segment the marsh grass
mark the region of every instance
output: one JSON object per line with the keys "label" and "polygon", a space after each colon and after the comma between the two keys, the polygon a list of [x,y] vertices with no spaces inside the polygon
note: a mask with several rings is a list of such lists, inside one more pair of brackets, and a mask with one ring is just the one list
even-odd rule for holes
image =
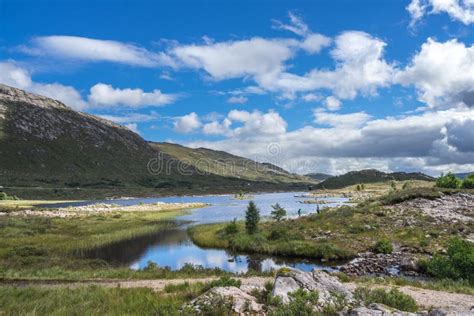
{"label": "marsh grass", "polygon": [[144,212],[121,212],[119,217],[114,214],[76,218],[9,217],[0,217],[0,278],[9,279],[49,279],[76,280],[100,278],[135,278],[139,279],[154,278],[195,277],[214,275],[227,275],[224,271],[217,269],[205,269],[201,267],[185,266],[180,271],[172,271],[168,268],[153,266],[148,269],[137,271],[125,267],[113,266],[102,260],[85,258],[81,256],[88,251],[102,247],[124,240],[155,233],[175,226],[174,217],[186,211],[176,211]]}
{"label": "marsh grass", "polygon": [[185,288],[177,286],[173,288],[168,287],[166,293],[158,293],[146,288],[135,288],[129,289],[94,286],[87,286],[75,288],[43,288],[35,286],[17,287],[4,286],[0,287],[0,314],[13,315],[181,315],[180,308],[186,302],[202,293],[204,284],[194,284]]}

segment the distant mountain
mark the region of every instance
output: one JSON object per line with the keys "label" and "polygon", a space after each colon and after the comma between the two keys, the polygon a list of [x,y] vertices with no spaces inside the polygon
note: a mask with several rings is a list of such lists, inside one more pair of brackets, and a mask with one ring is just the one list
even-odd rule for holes
{"label": "distant mountain", "polygon": [[402,172],[386,173],[378,170],[372,169],[367,170],[353,171],[347,173],[343,175],[331,177],[316,185],[315,189],[338,189],[343,188],[347,186],[354,185],[362,183],[370,183],[383,182],[395,180],[401,181],[412,180],[420,180],[431,181],[435,179],[423,173],[408,173]]}
{"label": "distant mountain", "polygon": [[329,178],[333,177],[333,176],[328,174],[322,173],[308,173],[310,174],[306,174],[305,176],[313,179],[317,181],[323,181]]}
{"label": "distant mountain", "polygon": [[465,173],[455,173],[454,175],[460,179],[464,179],[466,177],[471,174],[474,174],[474,172],[467,172]]}
{"label": "distant mountain", "polygon": [[[58,101],[0,84],[0,186],[13,190],[35,187],[43,192],[50,191],[59,192],[63,189],[72,188],[82,188],[81,192],[92,189],[114,188],[121,194],[127,194],[133,187],[138,194],[197,193],[231,192],[238,190],[254,191],[259,190],[298,189],[306,188],[307,179],[286,172],[276,167],[272,169],[269,165],[256,163],[250,160],[224,153],[206,149],[193,150],[177,145],[162,145],[150,144],[137,134],[122,126],[95,116],[75,111]],[[194,157],[205,158],[210,162],[211,172],[204,174],[193,164],[196,160],[190,159],[190,163],[176,162],[181,159]],[[236,166],[236,170],[240,171],[244,163],[249,166],[248,170],[234,173],[226,171],[228,166],[217,162],[219,157],[231,160]],[[157,157],[166,169],[157,173],[150,172],[148,163],[156,161]],[[217,172],[221,166],[223,171]]]}
{"label": "distant mountain", "polygon": [[156,143],[150,142],[152,147],[180,161],[184,161],[190,164],[203,173],[211,174],[228,177],[234,177],[251,181],[259,181],[281,183],[310,182],[311,180],[295,174],[292,174],[279,167],[269,163],[259,163],[249,159],[230,154],[226,152],[203,148],[189,148],[181,145],[169,143]]}

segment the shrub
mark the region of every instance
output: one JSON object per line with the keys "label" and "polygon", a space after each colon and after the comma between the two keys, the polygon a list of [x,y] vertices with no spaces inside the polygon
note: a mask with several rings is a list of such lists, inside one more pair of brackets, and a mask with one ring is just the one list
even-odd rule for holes
{"label": "shrub", "polygon": [[463,279],[466,280],[472,284],[474,284],[474,245],[467,241],[457,237],[450,240],[446,256],[438,254],[434,255],[432,259],[427,262],[426,269],[429,274],[441,279],[446,278],[455,280],[459,280]]}
{"label": "shrub", "polygon": [[210,282],[205,286],[205,290],[207,290],[216,287],[223,287],[232,286],[240,288],[241,284],[241,281],[237,279],[230,278],[229,276],[225,276],[215,280],[214,280]]}
{"label": "shrub", "polygon": [[287,231],[285,228],[281,227],[277,227],[273,229],[272,229],[267,239],[270,240],[277,240],[285,238],[287,235]]}
{"label": "shrub", "polygon": [[236,218],[234,218],[234,220],[230,222],[230,223],[226,225],[225,230],[224,230],[226,235],[233,235],[237,233],[238,233],[239,229],[237,224],[236,222]]}
{"label": "shrub", "polygon": [[274,220],[279,221],[284,217],[286,216],[286,210],[277,203],[276,204],[271,206],[274,209],[271,211],[271,215]]}
{"label": "shrub", "polygon": [[467,189],[474,189],[474,174],[469,174],[462,182],[461,187]]}
{"label": "shrub", "polygon": [[401,292],[397,289],[392,289],[389,291],[382,289],[357,288],[354,293],[354,297],[358,300],[363,301],[367,305],[374,303],[378,303],[383,304],[396,309],[403,311],[412,312],[416,312],[418,309],[416,302],[413,298]]}
{"label": "shrub", "polygon": [[310,292],[301,288],[296,291],[289,294],[290,301],[288,305],[284,305],[280,303],[277,303],[278,307],[273,310],[272,315],[299,316],[306,316],[315,315],[314,308],[317,305],[319,297],[318,292]]}
{"label": "shrub", "polygon": [[441,174],[441,175],[436,181],[436,186],[442,188],[448,188],[455,189],[460,187],[460,183],[461,181],[455,176],[451,173],[449,173],[445,175]]}
{"label": "shrub", "polygon": [[393,246],[391,242],[389,240],[385,239],[380,239],[372,248],[375,253],[389,254],[393,252]]}
{"label": "shrub", "polygon": [[258,228],[258,224],[260,220],[260,213],[258,209],[253,201],[250,201],[247,208],[246,215],[245,220],[246,218],[245,225],[246,229],[249,234],[252,234],[256,232]]}
{"label": "shrub", "polygon": [[0,192],[0,200],[18,200],[18,197],[14,196],[11,196],[4,192]]}

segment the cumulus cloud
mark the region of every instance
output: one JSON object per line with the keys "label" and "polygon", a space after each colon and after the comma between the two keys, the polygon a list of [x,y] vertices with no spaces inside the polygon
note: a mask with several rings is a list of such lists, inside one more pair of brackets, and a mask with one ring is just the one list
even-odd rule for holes
{"label": "cumulus cloud", "polygon": [[455,39],[447,41],[443,43],[430,38],[422,46],[420,52],[414,56],[410,64],[403,70],[396,74],[396,81],[404,85],[414,85],[418,91],[420,100],[433,108],[437,107],[441,108],[460,107],[474,107],[474,45],[466,47],[464,43],[459,42]]}
{"label": "cumulus cloud", "polygon": [[134,132],[138,134],[139,134],[138,125],[137,123],[127,123],[129,124],[125,124],[124,126]]}
{"label": "cumulus cloud", "polygon": [[394,67],[383,59],[384,47],[387,45],[383,41],[364,32],[354,31],[347,31],[339,35],[335,41],[335,47],[331,52],[331,56],[335,59],[336,65],[334,70],[326,70],[314,69],[302,76],[293,74],[286,72],[269,74],[257,78],[257,81],[261,86],[274,91],[284,91],[291,94],[297,92],[311,91],[319,89],[331,89],[335,96],[341,99],[352,99],[356,97],[358,93],[372,95],[376,94],[378,88],[389,86],[392,82]]}
{"label": "cumulus cloud", "polygon": [[65,58],[92,62],[93,61],[98,61],[113,62],[138,66],[148,67],[163,66],[174,66],[174,60],[163,52],[155,53],[134,45],[116,41],[108,40],[103,40],[73,36],[57,36],[45,36],[33,38],[30,46],[22,46],[20,50],[28,54],[39,56],[45,56]]}
{"label": "cumulus cloud", "polygon": [[474,2],[471,0],[412,0],[406,8],[410,14],[411,18],[411,22],[410,25],[413,26],[427,14],[435,14],[446,13],[453,19],[461,22],[466,25],[474,24]]}
{"label": "cumulus cloud", "polygon": [[326,36],[319,34],[311,34],[304,39],[300,46],[302,49],[311,54],[319,53],[323,48],[329,46],[332,42],[330,38]]}
{"label": "cumulus cloud", "polygon": [[160,90],[156,89],[151,92],[145,92],[141,89],[132,89],[128,88],[124,89],[115,88],[110,85],[102,83],[98,83],[91,88],[88,98],[89,102],[92,106],[103,107],[124,106],[131,107],[154,106],[162,106],[174,102],[176,99],[176,95],[162,93]]}
{"label": "cumulus cloud", "polygon": [[447,124],[446,129],[447,143],[452,146],[456,148],[460,152],[474,152],[474,118],[472,119],[467,119],[463,121],[454,121],[449,124]]}
{"label": "cumulus cloud", "polygon": [[57,83],[48,83],[34,82],[29,71],[13,62],[0,62],[0,83],[8,85],[34,93],[46,96],[58,100],[71,107],[77,110],[82,110],[87,107],[87,103],[82,98],[79,92],[75,88]]}
{"label": "cumulus cloud", "polygon": [[[473,144],[469,133],[463,133],[461,129],[471,127],[472,122],[466,122],[466,117],[474,117],[474,109],[451,109],[441,111],[421,113],[417,115],[376,119],[362,112],[338,114],[315,110],[315,122],[323,126],[308,126],[288,132],[282,132],[270,135],[255,132],[246,134],[230,133],[226,139],[218,141],[202,141],[189,143],[190,146],[202,146],[226,151],[260,161],[270,161],[281,166],[286,166],[293,170],[300,170],[307,167],[309,171],[351,170],[370,167],[385,170],[421,170],[433,174],[449,170],[459,170],[471,166],[474,158],[474,152],[463,153],[463,151],[470,150]],[[268,154],[267,147],[273,143],[277,143],[282,152],[277,157]],[[250,112],[240,111],[228,116],[249,121]],[[462,147],[455,147],[464,141],[468,143]],[[453,135],[458,135],[455,141]]]}
{"label": "cumulus cloud", "polygon": [[227,99],[227,102],[233,104],[245,104],[248,100],[248,98],[242,95],[238,96],[233,96]]}
{"label": "cumulus cloud", "polygon": [[194,112],[193,112],[186,115],[176,118],[174,124],[174,130],[180,133],[190,133],[202,126],[202,125],[201,121],[198,115]]}
{"label": "cumulus cloud", "polygon": [[183,45],[175,47],[171,52],[181,63],[188,67],[205,70],[214,79],[218,80],[242,77],[245,76],[255,76],[267,73],[278,72],[284,68],[283,62],[293,56],[293,51],[292,46],[296,46],[297,42],[293,40],[272,40],[256,37],[248,40],[232,41],[199,45]]}
{"label": "cumulus cloud", "polygon": [[325,99],[326,108],[327,106],[328,110],[335,111],[340,109],[341,105],[341,101],[338,99],[332,96],[330,96]]}

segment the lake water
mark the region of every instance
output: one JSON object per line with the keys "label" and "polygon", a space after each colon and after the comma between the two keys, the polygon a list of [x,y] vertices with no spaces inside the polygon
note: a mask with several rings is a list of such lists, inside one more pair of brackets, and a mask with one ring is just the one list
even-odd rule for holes
{"label": "lake water", "polygon": [[[150,261],[162,266],[169,266],[172,270],[179,269],[187,263],[202,266],[206,268],[219,268],[227,271],[242,273],[249,270],[266,271],[284,266],[291,266],[308,272],[314,268],[334,269],[334,265],[324,264],[318,261],[299,258],[278,257],[265,255],[233,254],[221,249],[204,249],[193,244],[186,232],[186,224],[179,228],[168,230],[151,236],[147,236],[121,242],[89,253],[88,257],[100,258],[117,265],[127,265],[135,269],[143,269]],[[213,223],[229,221],[235,218],[243,220],[248,200],[236,200],[230,195],[218,195],[216,196],[187,196],[156,198],[131,199],[81,202],[64,204],[60,206],[79,205],[84,205],[103,202],[124,205],[133,205],[141,203],[170,202],[199,202],[212,204],[210,206],[194,209],[189,213],[176,219],[194,224]],[[251,197],[259,209],[262,217],[269,216],[272,209],[271,205],[278,203],[286,209],[288,217],[296,217],[300,208],[302,216],[316,212],[317,204],[302,204],[304,200],[310,199],[305,192],[285,192],[283,193],[272,193],[256,194]],[[324,211],[324,208],[346,204],[349,199],[343,198],[320,198],[326,204],[320,204],[320,210]]]}

